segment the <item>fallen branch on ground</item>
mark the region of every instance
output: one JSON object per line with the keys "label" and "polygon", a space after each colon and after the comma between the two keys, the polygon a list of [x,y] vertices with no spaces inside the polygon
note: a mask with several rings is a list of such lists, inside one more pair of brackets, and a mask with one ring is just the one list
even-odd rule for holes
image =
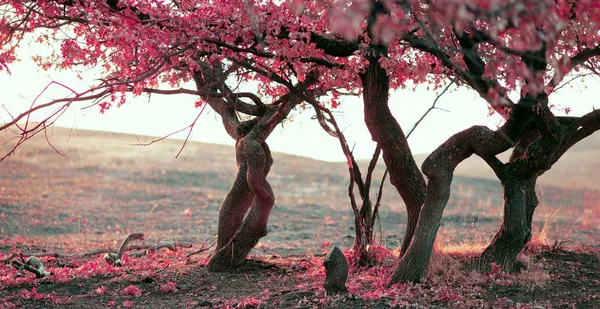
{"label": "fallen branch on ground", "polygon": [[[25,270],[35,274],[37,278],[44,278],[52,274],[46,270],[43,264],[38,258],[39,257],[69,258],[76,257],[87,257],[105,253],[104,260],[111,265],[122,266],[122,259],[125,251],[136,250],[141,250],[130,255],[137,257],[166,248],[172,251],[177,251],[178,247],[191,248],[193,244],[186,242],[168,242],[151,245],[135,245],[127,246],[132,240],[143,240],[144,233],[131,233],[122,242],[118,250],[110,248],[98,249],[93,251],[81,253],[73,253],[67,254],[55,252],[13,253],[2,260],[0,262],[11,265],[18,270],[17,276],[22,276],[22,271]],[[201,249],[193,254],[208,250],[207,248],[203,250],[206,239]],[[13,260],[19,256],[21,260]],[[26,261],[23,257],[28,257]]]}
{"label": "fallen branch on ground", "polygon": [[16,260],[10,262],[11,266],[15,267],[18,271],[16,277],[22,276],[22,270],[26,270],[35,274],[37,278],[45,278],[53,273],[47,271],[40,260],[36,257],[30,256],[25,262]]}

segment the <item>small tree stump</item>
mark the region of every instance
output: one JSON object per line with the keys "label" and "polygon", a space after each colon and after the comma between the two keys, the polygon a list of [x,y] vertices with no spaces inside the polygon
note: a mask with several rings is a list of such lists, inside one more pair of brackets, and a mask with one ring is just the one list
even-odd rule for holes
{"label": "small tree stump", "polygon": [[349,265],[346,258],[340,249],[336,247],[332,247],[327,254],[324,260],[324,265],[326,272],[326,278],[324,286],[327,292],[332,293],[346,292],[347,290],[345,284],[348,277]]}

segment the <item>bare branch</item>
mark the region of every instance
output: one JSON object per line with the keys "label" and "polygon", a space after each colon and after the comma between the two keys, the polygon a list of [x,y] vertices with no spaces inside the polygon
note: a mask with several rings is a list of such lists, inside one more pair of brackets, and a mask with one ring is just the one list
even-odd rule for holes
{"label": "bare branch", "polygon": [[[81,253],[70,253],[48,252],[42,252],[22,253],[23,256],[42,257],[66,258],[81,257],[88,257],[97,255],[102,254],[110,253],[114,254],[118,253],[118,249],[108,248],[103,248]],[[158,251],[159,250],[165,248],[169,249],[171,251],[177,251],[179,247],[184,248],[191,248],[192,244],[188,242],[180,242],[177,241],[173,242],[168,242],[160,243],[153,245],[133,245],[125,247],[125,251],[138,250]],[[16,256],[13,252],[12,256],[9,256],[8,260],[10,260]]]}
{"label": "bare branch", "polygon": [[436,109],[437,109],[436,105],[439,100],[449,89],[455,82],[457,78],[453,78],[450,82],[443,90],[435,99],[431,106],[429,108],[417,121],[409,131],[406,136],[407,140],[414,131],[426,117],[430,112]]}
{"label": "bare branch", "polygon": [[190,256],[198,254],[206,251],[213,247],[216,243],[217,242],[213,242],[210,246],[206,247],[205,246],[205,245],[209,239],[213,238],[213,237],[218,235],[214,234],[204,240],[204,242],[203,242],[198,250],[193,252],[186,255],[186,258],[189,258]]}
{"label": "bare branch", "polygon": [[116,266],[122,266],[122,259],[123,255],[125,252],[130,241],[137,240],[142,240],[145,234],[141,233],[131,233],[125,238],[121,244],[117,253],[118,254],[111,253],[107,253],[104,257],[105,261],[110,264],[114,264]]}
{"label": "bare branch", "polygon": [[388,174],[388,171],[387,166],[386,168],[383,175],[382,176],[379,187],[376,202],[373,211],[372,221],[371,222],[371,226],[373,227],[375,223],[375,219],[377,218],[379,209],[381,202],[383,190],[383,187],[385,183],[386,178]]}
{"label": "bare branch", "polygon": [[176,131],[170,133],[164,136],[146,143],[143,143],[138,140],[138,143],[132,144],[128,144],[126,145],[137,146],[148,146],[166,139],[174,135],[182,132],[188,129],[188,133],[182,145],[182,146],[178,152],[175,157],[177,158],[180,155],[188,141],[193,129],[197,122],[200,116],[202,115],[207,104],[203,104],[201,111],[198,114],[192,123],[185,127]]}
{"label": "bare branch", "polygon": [[[26,117],[28,118],[33,112],[52,106],[59,103],[67,102],[66,106],[69,105],[73,102],[84,101],[92,100],[101,97],[106,94],[111,92],[107,89],[99,93],[94,95],[85,95],[101,89],[105,87],[94,87],[96,88],[91,88],[84,92],[80,93],[75,93],[75,97],[71,98],[63,98],[50,101],[50,102],[35,106],[24,112],[20,114],[9,122],[5,123],[4,125],[0,126],[0,131],[4,130],[14,125],[22,119]],[[43,94],[50,84],[57,84],[63,86],[62,84],[55,81],[53,81],[42,91]],[[25,128],[23,131],[28,132]]]}
{"label": "bare branch", "polygon": [[[431,106],[420,118],[413,126],[409,131],[406,136],[407,140],[414,131],[420,124],[430,112],[437,108],[436,105],[439,100],[449,89],[455,82],[456,80],[454,77],[451,81],[435,99]],[[388,174],[388,170],[386,166],[386,168],[380,182],[379,190],[372,220],[371,225],[374,226],[374,221],[379,208],[380,203],[382,196],[383,186],[385,182],[386,178]]]}
{"label": "bare branch", "polygon": [[575,76],[564,82],[555,88],[553,92],[555,92],[555,93],[562,88],[566,86],[572,82],[580,78],[583,78],[587,76],[593,75],[597,75],[597,73],[593,72],[587,72],[589,73],[578,74]]}

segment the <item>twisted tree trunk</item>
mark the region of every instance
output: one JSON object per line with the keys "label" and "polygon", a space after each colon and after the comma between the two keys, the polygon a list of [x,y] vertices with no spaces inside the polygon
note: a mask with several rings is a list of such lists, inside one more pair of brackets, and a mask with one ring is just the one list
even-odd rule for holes
{"label": "twisted tree trunk", "polygon": [[[201,96],[215,111],[221,115],[223,124],[228,134],[236,140],[236,158],[238,170],[235,180],[220,209],[216,251],[207,265],[209,271],[225,271],[235,269],[244,263],[246,257],[261,238],[267,235],[267,222],[275,200],[273,191],[266,178],[273,163],[270,150],[265,141],[277,125],[281,123],[298,104],[303,101],[303,96],[320,95],[314,91],[304,91],[316,83],[319,71],[311,71],[303,81],[295,85],[289,84],[290,92],[282,96],[272,104],[267,105],[262,102],[255,102],[256,107],[237,99],[237,95],[226,85],[227,76],[222,65],[218,63],[210,65],[199,61],[201,71],[194,72],[194,80]],[[249,121],[240,122],[238,113],[257,116]],[[227,95],[218,96],[214,93]]]}
{"label": "twisted tree trunk", "polygon": [[504,136],[498,132],[494,132],[485,127],[476,126],[453,135],[429,156],[423,164],[423,172],[428,178],[427,193],[424,205],[419,218],[413,240],[402,258],[398,267],[390,279],[389,284],[408,281],[415,282],[419,281],[424,274],[433,250],[433,245],[439,228],[442,215],[450,195],[450,187],[454,170],[458,164],[476,152],[484,157],[492,156],[509,148],[509,143],[503,142]]}
{"label": "twisted tree trunk", "polygon": [[[514,149],[508,164],[504,165],[504,170],[497,174],[502,181],[505,200],[504,206],[505,210],[502,226],[491,243],[484,251],[477,261],[477,266],[483,269],[488,269],[491,263],[499,264],[506,270],[517,270],[523,267],[516,260],[517,255],[531,239],[531,233],[532,219],[536,208],[539,203],[535,189],[537,178],[552,167],[571,146],[600,129],[600,111],[596,110],[581,117],[567,117],[559,118],[549,117],[531,123],[531,127],[522,136]],[[551,116],[545,103],[541,109]],[[555,122],[550,125],[545,125],[550,122]]]}
{"label": "twisted tree trunk", "polygon": [[219,215],[219,226],[216,252],[209,262],[208,267],[209,271],[227,271],[238,267],[244,263],[246,257],[262,237],[267,236],[267,223],[270,212],[274,204],[274,193],[266,179],[268,173],[273,162],[270,150],[265,142],[258,142],[255,134],[249,134],[239,139],[236,146],[236,152],[238,164],[238,173],[231,189],[228,193],[221,207]]}

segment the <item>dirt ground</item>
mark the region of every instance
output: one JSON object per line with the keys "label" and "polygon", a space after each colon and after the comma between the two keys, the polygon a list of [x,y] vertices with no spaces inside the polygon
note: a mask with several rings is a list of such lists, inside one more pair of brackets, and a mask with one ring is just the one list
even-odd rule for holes
{"label": "dirt ground", "polygon": [[[600,308],[600,193],[589,186],[561,186],[543,185],[538,187],[541,203],[534,219],[534,241],[518,258],[529,267],[520,273],[510,274],[498,271],[482,274],[469,270],[468,263],[491,240],[502,219],[502,189],[497,181],[465,175],[455,177],[451,199],[445,213],[428,276],[420,284],[385,285],[397,262],[397,253],[407,218],[401,200],[389,185],[385,186],[377,237],[382,246],[381,265],[367,269],[351,269],[347,294],[327,295],[322,287],[324,279],[323,256],[333,246],[339,246],[352,259],[353,219],[347,196],[347,170],[344,164],[323,162],[281,154],[274,154],[275,163],[269,178],[277,198],[269,223],[269,233],[253,251],[247,264],[234,273],[208,273],[204,267],[212,250],[189,255],[214,243],[219,207],[236,173],[232,147],[194,143],[188,144],[180,158],[173,158],[182,142],[169,140],[146,147],[124,145],[138,141],[134,136],[86,131],[72,132],[57,128],[52,141],[66,156],[59,156],[42,137],[22,146],[14,157],[0,163],[0,261],[14,254],[46,254],[39,258],[53,275],[39,280],[26,271],[19,276],[17,270],[7,263],[0,263],[0,308],[126,308],[387,308],[394,307],[441,308]],[[192,245],[177,250],[129,251],[123,267],[107,265],[100,254],[88,256],[70,255],[117,247],[128,233],[143,232],[146,238],[133,244],[150,246],[167,242]]]}

